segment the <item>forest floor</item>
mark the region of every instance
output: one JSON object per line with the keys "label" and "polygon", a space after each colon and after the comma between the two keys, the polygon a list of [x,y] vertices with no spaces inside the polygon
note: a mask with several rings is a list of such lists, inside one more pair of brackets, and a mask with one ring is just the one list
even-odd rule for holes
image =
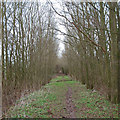
{"label": "forest floor", "polygon": [[79,82],[71,79],[70,77],[66,76],[57,76],[57,77],[51,80],[51,82],[42,87],[39,91],[35,91],[35,92],[24,97],[17,101],[15,106],[11,107],[8,111],[5,117],[8,118],[118,118],[118,105],[113,104],[107,100],[106,100],[104,96],[100,95],[97,91],[87,89],[85,85],[83,85]]}

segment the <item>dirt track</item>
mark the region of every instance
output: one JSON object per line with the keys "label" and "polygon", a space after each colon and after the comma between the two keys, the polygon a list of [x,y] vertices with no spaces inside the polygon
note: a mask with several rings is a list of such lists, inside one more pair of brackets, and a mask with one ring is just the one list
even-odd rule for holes
{"label": "dirt track", "polygon": [[75,106],[72,100],[72,90],[69,86],[68,89],[68,91],[66,93],[66,103],[67,115],[68,115],[67,118],[76,118],[75,115]]}

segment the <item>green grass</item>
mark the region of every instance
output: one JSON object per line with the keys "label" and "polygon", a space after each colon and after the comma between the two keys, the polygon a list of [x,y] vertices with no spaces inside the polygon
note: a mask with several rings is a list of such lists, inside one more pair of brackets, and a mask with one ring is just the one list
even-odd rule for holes
{"label": "green grass", "polygon": [[[15,106],[12,107],[8,110],[7,115],[6,117],[13,118],[50,118],[54,117],[56,118],[60,118],[67,115],[67,113],[66,109],[64,109],[66,106],[66,92],[68,91],[68,87],[71,87],[72,89],[72,98],[77,110],[76,113],[76,117],[79,118],[85,118],[89,117],[94,118],[109,118],[111,117],[118,118],[118,105],[113,104],[107,100],[97,92],[93,92],[92,90],[86,89],[86,86],[77,81],[71,81],[71,78],[67,76],[59,76],[53,79],[52,79],[50,83],[44,86],[38,91],[36,91],[24,97],[17,101],[16,102]],[[49,112],[50,110],[53,115],[49,114],[48,110]],[[61,80],[65,80],[66,81],[61,81]]]}
{"label": "green grass", "polygon": [[[82,113],[83,116],[86,115],[88,116],[86,117],[96,118],[94,117],[99,118],[108,118],[112,117],[114,118],[118,118],[118,105],[113,104],[109,101],[107,99],[106,100],[104,96],[99,95],[99,93],[98,92],[94,92],[91,90],[85,88],[85,86],[76,86],[79,87],[77,90],[78,93],[80,89],[80,94],[77,94],[77,97],[74,93],[74,98],[77,98],[73,100],[75,101],[74,102],[76,103],[76,106],[78,109],[80,111],[84,109],[84,111]],[[80,114],[80,113],[77,114],[78,117],[83,117],[78,114]]]}
{"label": "green grass", "polygon": [[[56,96],[46,91],[42,91],[40,90],[38,91],[37,91],[24,98],[22,98],[18,101],[17,101],[15,106],[11,107],[7,114],[7,117],[16,118],[35,118],[33,117],[38,118],[48,118],[49,116],[50,115],[45,115],[50,108],[49,106],[50,102],[51,100],[51,102],[56,100]],[[49,103],[48,101],[49,99]]]}
{"label": "green grass", "polygon": [[51,82],[54,82],[62,80],[68,80],[68,81],[72,79],[68,76],[59,76],[51,80]]}
{"label": "green grass", "polygon": [[[16,100],[16,105],[10,108],[8,112],[6,117],[15,118],[47,118],[51,116],[48,113],[49,108],[50,110],[50,103],[54,101],[59,101],[58,99],[56,100],[56,95],[59,94],[60,92],[58,93],[58,92],[54,94],[54,91],[51,92],[51,90],[49,91],[50,87],[52,89],[55,87],[64,87],[65,83],[63,82],[56,82],[54,81],[58,81],[64,78],[65,79],[69,80],[69,77],[65,76],[60,76],[56,78],[51,80],[51,83],[50,83],[43,87],[49,89],[46,91],[42,90],[36,91],[35,92],[30,94],[30,95],[24,97],[17,101]],[[75,83],[72,81],[68,81],[68,83],[66,82],[67,84],[71,83],[70,84]]]}
{"label": "green grass", "polygon": [[51,82],[55,82],[60,80],[64,78],[64,76],[59,76],[51,80]]}

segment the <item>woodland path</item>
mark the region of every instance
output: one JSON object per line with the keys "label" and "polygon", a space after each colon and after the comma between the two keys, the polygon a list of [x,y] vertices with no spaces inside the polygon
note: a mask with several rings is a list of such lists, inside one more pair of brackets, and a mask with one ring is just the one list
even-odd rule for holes
{"label": "woodland path", "polygon": [[66,107],[68,114],[67,118],[76,118],[75,115],[75,104],[73,103],[72,96],[72,90],[69,86],[68,89],[68,91],[66,93]]}
{"label": "woodland path", "polygon": [[105,97],[101,95],[96,91],[87,89],[85,85],[83,85],[79,82],[72,79],[71,77],[67,76],[57,76],[51,80],[51,82],[42,87],[39,91],[35,91],[34,93],[28,94],[30,95],[24,97],[17,101],[15,106],[11,107],[6,115],[6,117],[13,118],[118,118],[118,106],[109,102]]}

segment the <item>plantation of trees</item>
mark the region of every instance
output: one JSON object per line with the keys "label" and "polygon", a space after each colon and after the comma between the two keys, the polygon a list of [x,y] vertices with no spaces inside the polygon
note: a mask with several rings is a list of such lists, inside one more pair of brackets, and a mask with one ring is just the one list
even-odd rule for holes
{"label": "plantation of trees", "polygon": [[[98,91],[102,95],[112,104],[118,105],[120,102],[119,94],[120,66],[120,4],[117,2],[81,2],[69,0],[67,1],[61,0],[57,4],[49,0],[44,1],[46,2],[39,1],[35,2],[7,2],[5,1],[1,2],[1,53],[2,55],[1,60],[2,64],[1,68],[2,82],[2,107],[3,113],[7,113],[10,107],[15,105],[16,101],[22,97],[40,89],[47,84],[56,76],[63,76],[60,81],[64,82],[69,79],[63,75],[66,75],[70,77],[70,81],[72,79],[86,86],[86,89]],[[59,90],[64,90],[68,88],[68,95],[66,104],[70,104],[71,108],[67,106],[66,108],[68,112],[74,108],[73,104],[69,98],[69,94],[77,94],[75,92],[72,93],[72,88],[77,90],[77,86],[72,86],[68,85],[67,88],[62,88],[64,85]],[[58,46],[61,42],[65,46],[60,58],[59,51],[60,47]],[[69,117],[75,118],[74,109],[73,112]],[[49,115],[55,116],[49,109],[48,111]],[[53,92],[58,90],[60,86],[57,86],[55,91],[53,86]],[[60,35],[64,36],[63,41],[60,37]],[[64,31],[62,30],[60,26],[64,27]],[[79,90],[78,94],[81,94],[81,90]],[[63,91],[59,92],[59,93],[63,94]],[[48,92],[52,90],[51,88]]]}
{"label": "plantation of trees", "polygon": [[[51,9],[47,4],[43,6],[37,2],[33,4],[34,3],[18,2],[12,2],[8,3],[2,2],[2,69],[3,91],[3,98],[5,102],[6,100],[5,105],[7,102],[13,102],[20,93],[21,95],[22,91],[22,90],[26,90],[39,89],[41,85],[45,84],[46,83],[50,80],[52,74],[53,74],[55,66],[55,61],[57,57],[57,45],[55,29],[56,25],[56,22],[53,17],[54,15]],[[3,106],[4,108],[4,103]]]}
{"label": "plantation of trees", "polygon": [[65,4],[66,10],[64,15],[63,16],[65,19],[64,23],[63,23],[66,29],[67,33],[66,32],[65,47],[65,51],[64,56],[66,59],[68,65],[67,67],[70,75],[74,76],[77,80],[81,80],[83,84],[87,84],[87,88],[93,89],[94,86],[98,89],[103,89],[104,94],[106,94],[111,101],[115,103],[119,102],[118,101],[118,68],[119,70],[118,61],[118,53],[119,55],[118,46],[119,48],[118,43],[120,39],[120,11],[118,7],[117,3],[79,3],[81,4],[73,3],[69,3],[69,2]]}

